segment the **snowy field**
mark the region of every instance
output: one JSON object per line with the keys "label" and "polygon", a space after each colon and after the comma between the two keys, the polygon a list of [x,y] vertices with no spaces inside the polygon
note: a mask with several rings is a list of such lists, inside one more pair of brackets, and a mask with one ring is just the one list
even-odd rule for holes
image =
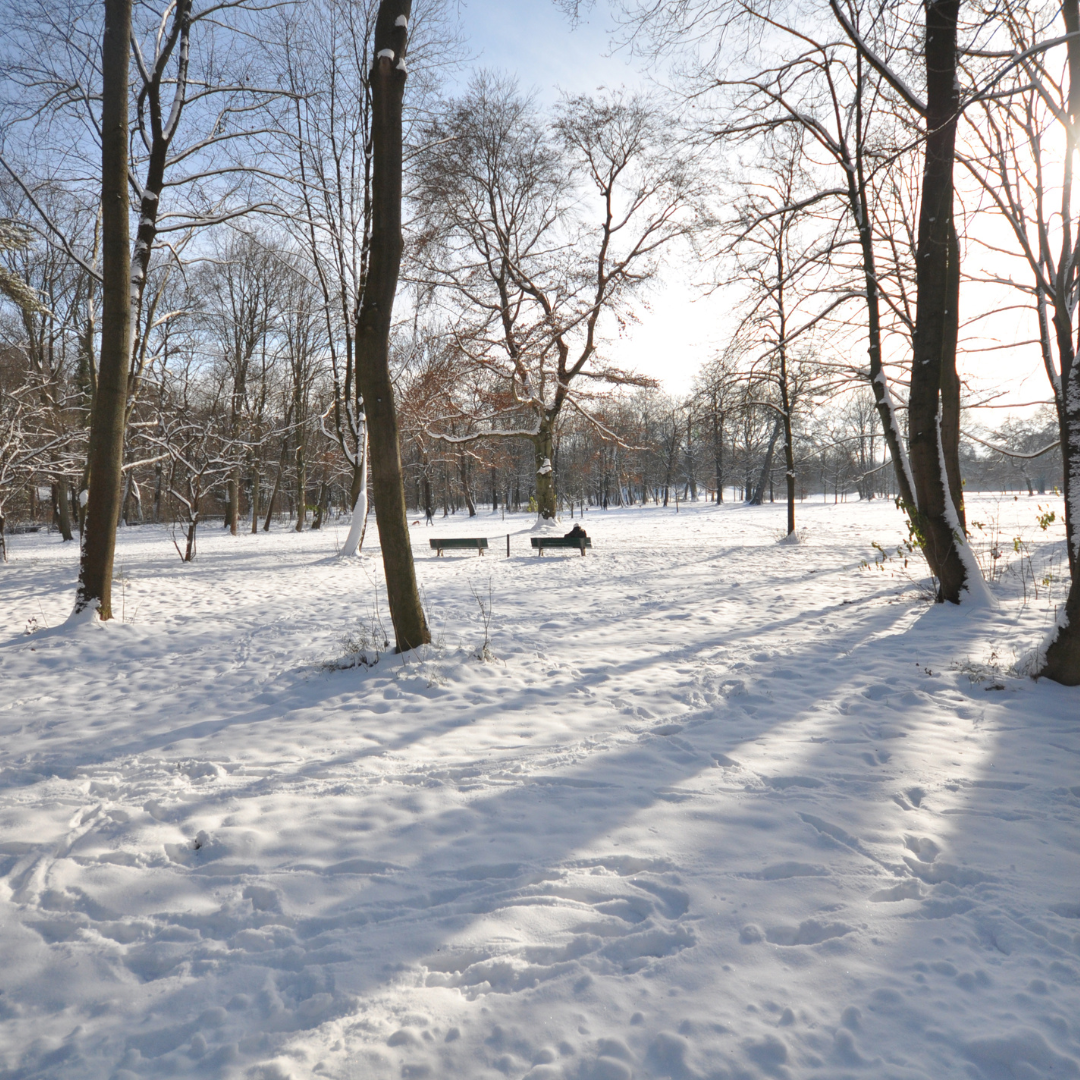
{"label": "snowy field", "polygon": [[[165,529],[122,531],[113,624],[62,627],[72,602],[77,552],[51,536],[14,536],[0,586],[0,1078],[129,1079],[133,1077],[588,1080],[781,1077],[1014,1080],[1080,1077],[1080,692],[1010,674],[1019,653],[1041,640],[1063,591],[1061,530],[1036,525],[1048,498],[972,499],[984,550],[1000,539],[995,611],[935,608],[894,557],[883,570],[861,568],[877,543],[894,552],[904,523],[891,503],[799,504],[800,545],[778,545],[783,506],[590,511],[591,555],[531,555],[526,516],[458,518],[414,528],[419,575],[437,642],[421,655],[352,667],[358,645],[377,636],[375,526],[362,559],[344,564],[334,557],[345,528],[231,538],[207,527],[194,565],[181,565]],[[490,554],[432,556],[429,536],[490,535]],[[479,599],[493,604],[487,660]]]}

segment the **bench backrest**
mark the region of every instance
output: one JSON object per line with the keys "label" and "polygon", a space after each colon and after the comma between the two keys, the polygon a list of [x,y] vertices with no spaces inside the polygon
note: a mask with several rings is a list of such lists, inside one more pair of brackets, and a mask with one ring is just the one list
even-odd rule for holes
{"label": "bench backrest", "polygon": [[441,548],[488,548],[488,538],[478,537],[473,538],[429,538],[429,546],[434,549]]}

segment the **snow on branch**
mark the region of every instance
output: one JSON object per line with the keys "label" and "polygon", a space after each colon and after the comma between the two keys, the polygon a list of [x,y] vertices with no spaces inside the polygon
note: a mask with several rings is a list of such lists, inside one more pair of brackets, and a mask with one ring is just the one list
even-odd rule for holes
{"label": "snow on branch", "polygon": [[829,0],[831,9],[852,43],[873,67],[910,107],[923,116],[926,112],[926,105],[898,74],[893,71],[889,66],[869,45],[860,35],[843,11],[838,0]]}
{"label": "snow on branch", "polygon": [[1052,451],[1060,446],[1060,440],[1056,440],[1048,445],[1034,452],[1026,453],[1012,451],[988,442],[973,435],[968,431],[961,429],[961,433],[966,437],[979,444],[1007,457],[1024,460],[1034,459]]}

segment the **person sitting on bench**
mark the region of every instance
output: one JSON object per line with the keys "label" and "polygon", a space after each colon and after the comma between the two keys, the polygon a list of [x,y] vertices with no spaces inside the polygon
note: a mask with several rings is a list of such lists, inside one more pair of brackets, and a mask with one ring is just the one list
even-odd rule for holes
{"label": "person sitting on bench", "polygon": [[565,538],[574,539],[586,538],[587,534],[580,524],[576,524],[565,536]]}

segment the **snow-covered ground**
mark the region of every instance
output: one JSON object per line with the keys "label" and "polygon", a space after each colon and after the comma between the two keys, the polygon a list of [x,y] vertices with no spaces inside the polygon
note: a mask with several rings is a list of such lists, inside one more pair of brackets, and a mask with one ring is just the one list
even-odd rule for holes
{"label": "snow-covered ground", "polygon": [[[181,565],[166,530],[129,529],[120,536],[116,608],[126,621],[66,628],[78,552],[49,535],[15,537],[0,576],[0,1076],[77,1079],[177,1076],[596,1080],[769,1077],[1027,1080],[1080,1075],[1080,691],[1010,675],[1009,665],[1044,634],[1063,589],[1059,532],[1035,524],[1051,500],[972,498],[984,548],[999,541],[995,611],[932,607],[895,556],[883,570],[861,568],[875,541],[894,553],[904,525],[891,503],[800,504],[801,544],[777,544],[784,508],[685,506],[588,513],[591,555],[532,555],[528,519],[482,516],[414,528],[419,576],[438,643],[420,655],[349,667],[351,650],[378,637],[376,530],[359,562],[334,559],[345,528],[230,538],[207,528],[195,565]],[[489,555],[432,555],[429,535],[490,535]],[[490,659],[480,655],[490,596]]]}

